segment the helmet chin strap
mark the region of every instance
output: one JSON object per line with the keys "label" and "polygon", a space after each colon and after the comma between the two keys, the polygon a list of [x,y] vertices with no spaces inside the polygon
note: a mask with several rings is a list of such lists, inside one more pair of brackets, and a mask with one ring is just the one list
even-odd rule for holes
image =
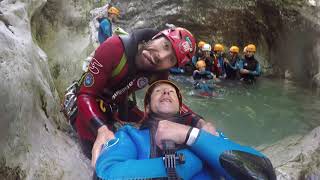
{"label": "helmet chin strap", "polygon": [[179,112],[178,112],[175,114],[170,116],[166,115],[162,115],[155,113],[150,109],[150,113],[148,113],[148,116],[153,119],[155,119],[159,121],[164,120],[168,120],[174,122],[179,122],[180,117],[181,117]]}

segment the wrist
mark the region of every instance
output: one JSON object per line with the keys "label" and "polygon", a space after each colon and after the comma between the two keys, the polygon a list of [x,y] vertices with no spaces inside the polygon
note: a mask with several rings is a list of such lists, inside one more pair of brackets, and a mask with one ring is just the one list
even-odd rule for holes
{"label": "wrist", "polygon": [[102,120],[96,117],[92,119],[91,118],[89,126],[91,130],[94,134],[97,134],[98,133],[98,129],[99,129],[104,126],[105,126],[105,125]]}
{"label": "wrist", "polygon": [[107,140],[108,141],[112,139],[114,139],[115,136],[114,135],[112,131],[110,131],[106,125],[102,126],[97,130],[98,135],[97,133],[97,139],[104,141],[103,142],[104,144]]}
{"label": "wrist", "polygon": [[97,131],[99,133],[106,132],[110,131],[106,125],[103,125],[99,127]]}
{"label": "wrist", "polygon": [[191,130],[188,138],[186,142],[186,145],[191,146],[192,146],[198,137],[200,132],[200,129],[196,128],[191,128]]}
{"label": "wrist", "polygon": [[186,144],[190,136],[191,130],[192,132],[193,127],[190,127],[186,135],[185,139],[184,144]]}

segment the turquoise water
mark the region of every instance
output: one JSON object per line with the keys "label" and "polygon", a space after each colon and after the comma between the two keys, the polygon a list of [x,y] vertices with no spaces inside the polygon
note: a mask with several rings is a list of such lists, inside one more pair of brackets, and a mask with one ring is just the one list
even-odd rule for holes
{"label": "turquoise water", "polygon": [[254,85],[245,85],[235,82],[224,82],[220,84],[221,87],[215,88],[219,95],[217,98],[206,98],[193,95],[192,83],[188,77],[180,76],[175,76],[170,78],[177,82],[182,91],[184,99],[184,103],[190,107],[195,112],[203,116],[207,120],[212,121],[218,129],[224,132],[227,137],[243,144],[257,146],[263,144],[270,144],[290,135],[299,134],[305,134],[315,127],[320,125],[320,98],[307,89],[304,89],[292,83],[279,80],[261,79]]}
{"label": "turquoise water", "polygon": [[319,96],[315,95],[309,90],[301,88],[292,83],[279,80],[262,79],[254,85],[244,85],[238,82],[222,82],[216,89],[219,95],[217,98],[206,98],[194,96],[192,93],[193,90],[190,82],[186,80],[186,77],[173,77],[172,79],[176,81],[181,88],[184,96],[184,103],[188,105],[192,110],[205,117],[205,119],[212,121],[218,129],[224,132],[229,138],[250,145],[270,144],[287,136],[295,134],[304,134],[320,124],[320,100]]}

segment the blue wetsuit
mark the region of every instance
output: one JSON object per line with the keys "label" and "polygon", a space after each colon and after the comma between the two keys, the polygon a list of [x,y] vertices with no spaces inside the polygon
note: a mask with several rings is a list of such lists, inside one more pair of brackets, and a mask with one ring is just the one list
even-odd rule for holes
{"label": "blue wetsuit", "polygon": [[100,44],[101,44],[108,38],[112,36],[112,24],[108,18],[103,18],[99,20],[100,25],[99,26],[98,39]]}
{"label": "blue wetsuit", "polygon": [[[202,180],[223,177],[226,179],[233,179],[233,177],[249,179],[256,176],[263,179],[275,179],[274,171],[270,162],[263,154],[249,147],[242,146],[231,141],[221,136],[214,136],[200,129],[200,132],[194,144],[186,149],[181,149],[176,153],[182,153],[185,158],[185,163],[176,165],[176,171],[179,177],[185,180],[192,179],[197,179]],[[140,129],[130,126],[123,126],[115,135],[116,138],[109,141],[103,148],[96,164],[96,172],[98,176],[103,179],[142,179],[167,177],[166,169],[162,157],[154,158],[150,158],[150,129]]]}
{"label": "blue wetsuit", "polygon": [[184,73],[184,69],[179,67],[173,67],[169,69],[169,72],[173,74],[183,74]]}
{"label": "blue wetsuit", "polygon": [[213,83],[214,83],[212,79],[213,79],[212,73],[210,71],[204,70],[206,71],[194,71],[193,76],[194,81],[195,79],[194,88],[200,91],[200,95],[204,95],[205,94],[211,96],[214,89]]}

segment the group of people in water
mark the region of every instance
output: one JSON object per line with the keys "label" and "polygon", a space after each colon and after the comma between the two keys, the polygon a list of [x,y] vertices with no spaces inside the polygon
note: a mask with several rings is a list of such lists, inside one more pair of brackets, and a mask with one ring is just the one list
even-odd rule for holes
{"label": "group of people in water", "polygon": [[214,90],[214,83],[222,81],[226,79],[231,80],[239,80],[248,83],[252,83],[256,81],[256,77],[260,76],[261,72],[261,68],[259,62],[255,59],[254,55],[256,52],[256,46],[253,44],[249,44],[243,48],[243,57],[240,56],[240,48],[237,46],[231,46],[227,55],[225,52],[225,47],[221,44],[213,44],[213,49],[210,44],[206,43],[203,41],[199,41],[197,53],[193,56],[190,62],[183,67],[175,67],[170,69],[170,72],[174,74],[192,74],[193,78],[195,81],[194,88],[201,90],[200,95],[205,96],[215,96],[217,95]]}
{"label": "group of people in water", "polygon": [[[115,34],[105,39],[95,51],[87,69],[76,85],[76,89],[66,93],[66,97],[73,93],[76,98],[76,104],[70,108],[69,98],[65,99],[63,111],[78,134],[83,153],[91,160],[96,173],[93,179],[160,179],[164,178],[173,179],[275,179],[275,174],[271,162],[266,156],[250,147],[243,146],[231,141],[215,128],[213,124],[191,110],[184,103],[179,89],[173,82],[168,80],[169,69],[186,67],[186,64],[191,62],[198,69],[193,72],[194,79],[230,78],[234,76],[232,72],[239,71],[243,79],[249,79],[260,74],[260,70],[252,69],[252,63],[248,61],[254,59],[255,46],[249,44],[246,49],[247,58],[240,60],[239,55],[239,48],[235,47],[230,48],[230,54],[234,55],[232,59],[227,60],[223,55],[223,47],[215,44],[213,53],[209,44],[199,43],[197,52],[195,38],[187,29],[180,27],[172,27],[160,31],[150,28],[135,30],[127,35],[120,36]],[[137,106],[134,92],[149,86],[144,98],[144,111],[140,110]],[[116,128],[119,123],[122,127]],[[136,125],[124,125],[128,123]]]}

